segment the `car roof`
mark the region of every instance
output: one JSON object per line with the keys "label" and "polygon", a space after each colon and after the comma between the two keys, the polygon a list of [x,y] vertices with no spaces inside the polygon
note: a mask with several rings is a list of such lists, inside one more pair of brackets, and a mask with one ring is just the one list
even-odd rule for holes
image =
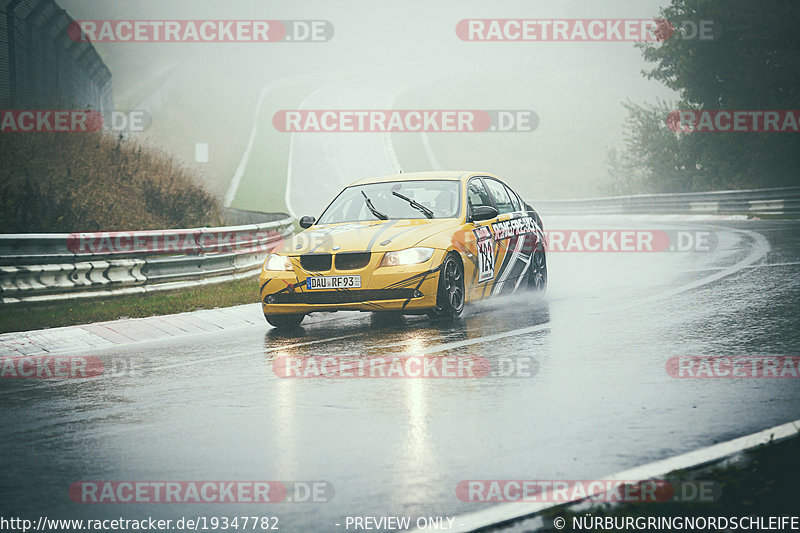
{"label": "car roof", "polygon": [[363,178],[355,181],[349,185],[357,185],[375,183],[399,181],[439,180],[446,180],[463,181],[475,175],[488,176],[495,176],[487,172],[453,171],[426,171],[422,172],[403,173],[387,175],[376,177]]}

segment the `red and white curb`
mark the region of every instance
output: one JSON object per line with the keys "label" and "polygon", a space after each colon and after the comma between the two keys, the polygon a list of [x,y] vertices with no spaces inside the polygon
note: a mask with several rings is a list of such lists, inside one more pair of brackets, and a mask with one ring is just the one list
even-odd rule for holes
{"label": "red and white curb", "polygon": [[223,308],[195,311],[178,314],[119,320],[22,332],[8,333],[0,335],[0,356],[23,356],[44,355],[81,350],[104,348],[192,335],[218,332],[238,328],[265,324],[259,303]]}
{"label": "red and white curb", "polygon": [[[741,452],[772,441],[777,441],[796,436],[800,431],[800,419],[770,428],[762,431],[703,448],[677,456],[643,465],[607,476],[602,479],[612,481],[641,480],[658,479],[675,470],[689,470],[715,463]],[[476,531],[523,519],[529,519],[546,510],[579,502],[597,493],[589,490],[586,496],[569,501],[549,502],[514,502],[497,505],[478,511],[461,515],[454,518],[450,533],[463,533]],[[416,529],[412,531],[426,531],[430,529]]]}

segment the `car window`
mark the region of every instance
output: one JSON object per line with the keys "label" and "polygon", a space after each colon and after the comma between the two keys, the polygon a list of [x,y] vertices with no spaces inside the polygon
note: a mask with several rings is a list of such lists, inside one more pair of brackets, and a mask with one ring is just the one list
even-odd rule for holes
{"label": "car window", "polygon": [[504,185],[498,181],[486,178],[484,181],[491,194],[495,201],[495,206],[500,214],[509,213],[514,211],[514,207],[507,191]]}
{"label": "car window", "polygon": [[449,218],[458,217],[460,212],[460,183],[454,180],[410,180],[408,181],[386,182],[351,186],[343,190],[320,217],[318,224],[326,224],[380,219],[369,209],[364,194],[368,198],[377,212],[391,219],[427,219],[426,211],[431,214],[431,218]]}
{"label": "car window", "polygon": [[517,195],[511,188],[506,185],[506,189],[511,200],[512,206],[514,211],[521,211],[525,209],[522,206],[520,198]]}
{"label": "car window", "polygon": [[468,182],[467,191],[468,200],[470,215],[476,207],[483,206],[492,206],[491,200],[482,182],[479,178],[473,178]]}

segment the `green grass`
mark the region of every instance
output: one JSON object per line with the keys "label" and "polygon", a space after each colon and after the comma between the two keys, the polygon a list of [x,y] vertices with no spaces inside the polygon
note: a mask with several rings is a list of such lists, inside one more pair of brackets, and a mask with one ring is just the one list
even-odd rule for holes
{"label": "green grass", "polygon": [[145,298],[140,295],[129,295],[106,298],[88,298],[64,300],[59,302],[28,304],[28,303],[0,305],[0,333],[13,332],[113,320],[123,318],[137,318],[252,303],[259,301],[257,277],[198,287],[197,288],[149,293]]}

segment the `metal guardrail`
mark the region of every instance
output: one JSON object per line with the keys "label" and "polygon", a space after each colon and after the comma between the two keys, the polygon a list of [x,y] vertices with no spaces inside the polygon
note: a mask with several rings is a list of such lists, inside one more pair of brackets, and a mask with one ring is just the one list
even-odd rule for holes
{"label": "metal guardrail", "polygon": [[538,200],[531,204],[546,214],[714,214],[730,215],[737,214],[760,215],[800,215],[800,187],[778,188],[670,194],[657,194],[562,200]]}
{"label": "metal guardrail", "polygon": [[[7,303],[46,301],[71,298],[137,293],[196,286],[255,275],[267,252],[275,248],[294,231],[293,219],[289,217],[279,220],[251,225],[155,231],[55,234],[0,234],[0,302]],[[545,214],[709,214],[800,215],[800,187],[676,194],[660,194],[565,200],[535,201],[534,205]]]}
{"label": "metal guardrail", "polygon": [[289,217],[276,221],[238,226],[151,231],[56,234],[0,234],[0,301],[5,304],[57,300],[70,298],[142,293],[214,283],[251,276],[257,273],[267,253],[294,232],[293,218]]}

